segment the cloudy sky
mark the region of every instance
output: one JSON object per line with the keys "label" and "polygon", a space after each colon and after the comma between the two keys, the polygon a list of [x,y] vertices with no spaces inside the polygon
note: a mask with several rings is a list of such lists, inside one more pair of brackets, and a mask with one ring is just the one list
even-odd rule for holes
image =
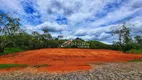
{"label": "cloudy sky", "polygon": [[135,35],[138,34],[138,31],[142,31],[142,0],[0,0],[0,12],[2,12],[9,13],[11,16],[20,18],[21,20],[21,27],[28,30],[29,32],[32,31],[36,31],[40,32],[41,28],[46,27],[48,27],[50,33],[55,37],[59,35],[63,35],[65,39],[66,38],[70,38],[69,39],[78,37],[82,38],[86,40],[98,40],[103,42],[110,43],[114,40],[117,39],[111,35],[111,29],[123,22],[127,22],[131,24],[135,24],[135,26],[130,26],[130,27],[133,31]]}

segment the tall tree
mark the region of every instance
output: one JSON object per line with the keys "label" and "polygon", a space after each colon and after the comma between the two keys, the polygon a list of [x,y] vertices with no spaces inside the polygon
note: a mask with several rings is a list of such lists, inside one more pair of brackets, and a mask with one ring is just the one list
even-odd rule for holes
{"label": "tall tree", "polygon": [[124,23],[122,25],[118,27],[119,28],[112,31],[113,33],[113,35],[118,35],[119,40],[118,40],[117,44],[120,46],[123,51],[124,52],[125,52],[130,48],[129,44],[130,44],[132,39],[130,35],[130,30],[127,25],[128,24]]}
{"label": "tall tree", "polygon": [[43,30],[44,34],[42,34],[42,37],[47,40],[53,39],[52,38],[52,37],[50,33],[48,33],[48,29],[49,28],[45,27],[43,29],[42,27],[42,32]]}
{"label": "tall tree", "polygon": [[50,39],[51,41],[52,37],[50,33],[48,33],[48,29],[49,28],[45,27],[43,28],[42,29],[43,33],[44,32],[41,36],[42,41],[44,41],[44,47],[47,48],[45,47],[50,47],[48,42],[49,42]]}
{"label": "tall tree", "polygon": [[48,29],[49,28],[45,27],[43,29],[42,27],[42,31],[45,33],[48,33]]}
{"label": "tall tree", "polygon": [[1,13],[0,16],[0,41],[1,39],[0,44],[0,53],[4,53],[4,49],[6,45],[7,47],[7,44],[14,42],[12,40],[15,34],[19,32],[18,31],[20,27],[20,23],[18,18],[15,18],[11,17],[8,15],[4,13]]}

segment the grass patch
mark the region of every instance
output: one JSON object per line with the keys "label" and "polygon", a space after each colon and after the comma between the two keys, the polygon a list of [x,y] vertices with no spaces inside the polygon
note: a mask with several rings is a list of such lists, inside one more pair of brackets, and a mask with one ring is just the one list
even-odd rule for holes
{"label": "grass patch", "polygon": [[46,64],[42,64],[31,66],[24,64],[0,64],[0,69],[4,69],[15,68],[21,68],[30,67],[37,68],[44,67],[48,67],[50,65]]}
{"label": "grass patch", "polygon": [[137,59],[135,60],[131,60],[127,62],[142,62],[142,59]]}
{"label": "grass patch", "polygon": [[28,66],[25,64],[0,64],[0,69],[5,69],[18,67],[23,68]]}
{"label": "grass patch", "polygon": [[4,54],[8,54],[13,53],[25,51],[23,49],[19,48],[5,48],[4,50]]}
{"label": "grass patch", "polygon": [[48,67],[50,65],[46,64],[38,64],[40,65],[35,65],[31,67],[37,68],[44,67]]}
{"label": "grass patch", "polygon": [[133,53],[142,54],[142,49],[133,49],[128,52]]}

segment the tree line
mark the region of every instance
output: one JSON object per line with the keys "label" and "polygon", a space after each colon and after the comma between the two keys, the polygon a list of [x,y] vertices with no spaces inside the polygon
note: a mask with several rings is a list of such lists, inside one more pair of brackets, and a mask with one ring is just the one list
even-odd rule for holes
{"label": "tree line", "polygon": [[48,32],[48,28],[46,27],[42,28],[43,34],[41,34],[36,31],[34,31],[30,34],[28,33],[24,30],[20,28],[20,19],[16,18],[14,18],[4,13],[1,13],[0,16],[0,53],[2,54],[4,53],[4,49],[7,47],[19,47],[25,50],[33,49],[48,48],[53,48],[60,47],[58,46],[64,42],[64,40],[58,40],[58,38],[54,39],[53,39],[52,35]]}
{"label": "tree line", "polygon": [[[10,47],[19,47],[25,50],[35,49],[48,48],[57,48],[64,43],[68,39],[58,39],[64,37],[62,36],[58,36],[57,38],[53,38],[51,34],[49,32],[47,27],[45,27],[41,29],[43,32],[42,34],[37,32],[38,31],[34,31],[30,34],[26,32],[27,31],[20,28],[21,24],[20,23],[20,19],[18,18],[14,18],[5,13],[1,13],[0,16],[0,53],[3,54],[4,54],[4,52],[5,48]],[[91,46],[88,48],[95,49],[108,49],[121,50],[125,52],[131,49],[138,49],[142,47],[142,36],[140,35],[135,36],[133,40],[133,38],[130,34],[131,31],[126,24],[123,24],[120,29],[112,30],[112,34],[114,35],[118,35],[119,37],[118,41],[113,44],[114,45],[109,45],[102,43],[98,41],[85,41],[79,38],[79,39],[74,40],[74,42],[86,42],[90,44],[89,46]],[[72,45],[68,46],[66,47],[68,48],[75,48],[78,46]]]}

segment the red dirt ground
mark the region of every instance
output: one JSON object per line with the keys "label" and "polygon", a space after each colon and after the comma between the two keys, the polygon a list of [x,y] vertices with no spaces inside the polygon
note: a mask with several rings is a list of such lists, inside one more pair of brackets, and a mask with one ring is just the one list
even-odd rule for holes
{"label": "red dirt ground", "polygon": [[[51,66],[38,68],[39,71],[47,71],[51,72],[62,71],[71,71],[82,70],[86,70],[91,69],[90,63],[103,62],[125,62],[131,60],[142,58],[142,55],[130,54],[123,53],[119,51],[108,50],[98,49],[66,49],[57,48],[53,49],[44,49],[28,51],[18,53],[14,54],[4,55],[5,56],[0,56],[0,64],[19,64],[36,65],[44,64],[48,64]],[[7,70],[9,70],[8,68]],[[0,71],[2,71],[1,69]]]}

